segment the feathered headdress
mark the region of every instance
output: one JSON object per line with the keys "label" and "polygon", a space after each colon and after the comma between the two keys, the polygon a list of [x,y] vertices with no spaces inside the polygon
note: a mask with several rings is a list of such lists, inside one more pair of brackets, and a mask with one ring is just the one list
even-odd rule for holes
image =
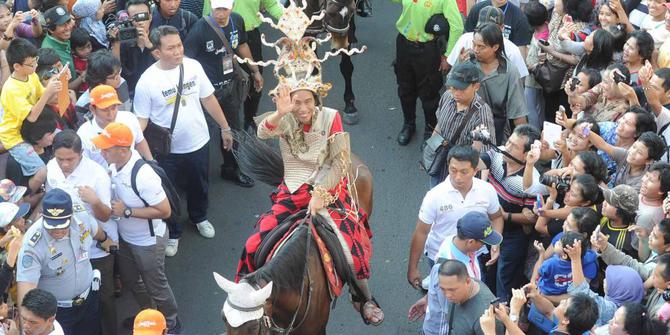
{"label": "feathered headdress", "polygon": [[[365,46],[360,49],[340,49],[328,52],[320,60],[315,52],[317,46],[330,40],[331,36],[329,33],[323,40],[313,37],[303,37],[306,30],[313,22],[321,19],[325,16],[323,11],[309,18],[303,11],[305,7],[299,7],[291,0],[289,7],[285,8],[283,14],[275,25],[271,19],[264,17],[260,12],[258,15],[262,21],[283,32],[285,36],[273,43],[268,43],[265,39],[265,35],[261,34],[261,40],[264,45],[275,48],[278,55],[276,60],[256,62],[236,57],[238,62],[262,66],[274,65],[274,75],[278,78],[279,86],[286,85],[291,88],[291,92],[299,90],[309,90],[323,97],[327,96],[327,91],[333,86],[329,83],[323,83],[321,77],[321,63],[330,57],[344,53],[350,56],[354,54],[362,53],[366,50]],[[277,88],[270,91],[270,95],[275,95]]]}

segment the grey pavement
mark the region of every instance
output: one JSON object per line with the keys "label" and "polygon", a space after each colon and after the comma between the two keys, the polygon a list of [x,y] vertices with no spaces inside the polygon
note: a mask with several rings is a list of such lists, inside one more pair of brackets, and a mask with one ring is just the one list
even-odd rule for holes
{"label": "grey pavement", "polygon": [[[366,326],[352,307],[346,294],[341,297],[331,314],[327,334],[419,334],[420,322],[408,323],[407,318],[408,308],[421,296],[405,281],[409,244],[416,220],[419,206],[428,186],[428,178],[419,168],[421,134],[416,135],[408,147],[400,147],[395,140],[402,123],[402,118],[394,75],[391,66],[395,53],[396,22],[401,7],[389,1],[375,1],[373,18],[356,17],[359,46],[365,45],[369,48],[365,54],[354,56],[354,88],[361,117],[360,124],[345,127],[351,134],[351,149],[364,160],[371,169],[374,180],[374,210],[369,220],[374,234],[371,284],[374,294],[385,312],[386,318],[380,327]],[[250,189],[243,189],[219,178],[220,152],[211,149],[210,192],[210,220],[217,229],[215,239],[205,239],[199,236],[194,226],[187,228],[180,242],[179,254],[167,260],[167,273],[178,302],[180,315],[185,327],[185,335],[218,335],[225,332],[220,312],[226,296],[218,287],[212,277],[214,270],[232,280],[242,247],[259,215],[270,208],[269,195],[272,189],[264,184]],[[323,82],[331,82],[333,87],[325,101],[326,106],[343,110],[343,80],[339,72],[339,59],[333,59],[324,65]],[[266,70],[264,95],[259,113],[274,110],[266,91],[278,82]],[[122,306],[121,316],[134,312],[131,304]],[[417,128],[423,130],[423,118],[419,108]],[[270,41],[277,37],[268,26],[262,30],[268,33]],[[273,50],[264,48],[265,59],[275,55]]]}

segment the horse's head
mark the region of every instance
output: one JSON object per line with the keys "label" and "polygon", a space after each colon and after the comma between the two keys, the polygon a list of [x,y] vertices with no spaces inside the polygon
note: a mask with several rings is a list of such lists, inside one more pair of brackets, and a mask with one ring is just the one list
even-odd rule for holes
{"label": "horse's head", "polygon": [[257,290],[247,282],[235,283],[226,279],[217,273],[213,273],[217,283],[228,295],[222,310],[222,316],[227,326],[227,335],[256,335],[261,334],[261,319],[265,313],[266,306],[267,302],[271,295],[273,286],[272,282]]}
{"label": "horse's head", "polygon": [[334,49],[344,48],[348,47],[348,32],[350,23],[352,16],[355,12],[355,0],[326,0],[325,16],[323,20],[326,30],[332,34],[332,45]]}

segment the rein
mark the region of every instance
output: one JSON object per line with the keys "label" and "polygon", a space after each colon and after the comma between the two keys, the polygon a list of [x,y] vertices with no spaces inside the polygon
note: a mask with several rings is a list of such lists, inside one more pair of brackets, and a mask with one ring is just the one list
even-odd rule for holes
{"label": "rein", "polygon": [[[293,315],[289,326],[285,328],[278,326],[271,314],[266,316],[265,311],[262,318],[261,327],[265,327],[271,332],[288,335],[294,330],[302,326],[306,319],[309,309],[311,303],[313,287],[310,278],[308,259],[312,236],[311,227],[313,224],[308,214],[308,216],[304,219],[303,224],[306,224],[307,234],[306,248],[305,251],[305,265],[301,285],[301,289],[299,299],[299,303]],[[307,302],[305,307],[305,311],[301,319],[297,325],[295,325],[302,303],[305,290],[305,280],[306,278],[310,289],[307,293]],[[274,306],[276,297],[273,297],[273,306]]]}

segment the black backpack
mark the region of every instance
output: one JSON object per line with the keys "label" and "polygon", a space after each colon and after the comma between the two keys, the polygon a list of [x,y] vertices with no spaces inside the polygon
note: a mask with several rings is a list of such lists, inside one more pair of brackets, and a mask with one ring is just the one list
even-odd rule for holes
{"label": "black backpack", "polygon": [[[137,195],[147,208],[149,205],[141,196],[137,187],[137,175],[141,167],[145,165],[149,165],[160,178],[162,186],[169,202],[171,209],[171,216],[166,220],[177,220],[181,214],[181,209],[180,205],[181,201],[179,194],[163,168],[159,166],[156,161],[147,161],[141,158],[136,161],[131,172],[131,186],[136,195]],[[148,219],[149,227],[151,236],[155,236],[152,219]]]}

